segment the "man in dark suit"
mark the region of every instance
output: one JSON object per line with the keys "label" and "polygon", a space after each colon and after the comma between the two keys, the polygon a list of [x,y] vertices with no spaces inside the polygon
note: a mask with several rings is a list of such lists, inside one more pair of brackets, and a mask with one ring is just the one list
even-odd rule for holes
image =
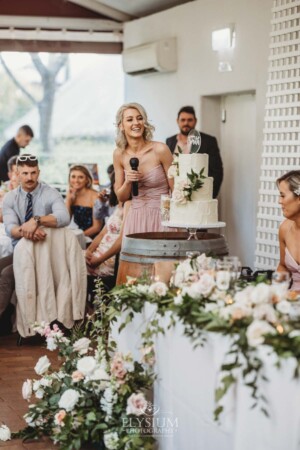
{"label": "man in dark suit", "polygon": [[6,142],[0,151],[0,182],[9,180],[8,174],[8,170],[7,165],[8,161],[11,157],[19,155],[20,151],[20,148],[25,148],[30,142],[34,135],[32,129],[28,125],[24,125],[19,128],[15,137]]}
{"label": "man in dark suit", "polygon": [[[209,158],[208,176],[213,177],[214,178],[213,193],[213,197],[216,198],[219,192],[223,178],[223,166],[216,138],[207,134],[201,132],[201,146],[199,152],[208,154]],[[179,146],[184,153],[188,153],[187,144],[187,138],[190,131],[195,128],[197,121],[194,108],[191,106],[185,106],[180,109],[178,113],[177,121],[180,131],[180,133],[166,139],[166,143],[173,154],[176,150]]]}

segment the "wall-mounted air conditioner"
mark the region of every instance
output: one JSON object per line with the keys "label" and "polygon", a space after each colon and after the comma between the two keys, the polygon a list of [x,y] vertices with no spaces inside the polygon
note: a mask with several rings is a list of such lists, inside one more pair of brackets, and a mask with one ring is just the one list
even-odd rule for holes
{"label": "wall-mounted air conditioner", "polygon": [[177,67],[177,55],[176,38],[169,38],[150,43],[145,44],[138,46],[125,49],[122,54],[123,64],[123,68],[126,73],[132,75],[137,75],[156,72],[169,72],[176,71]]}

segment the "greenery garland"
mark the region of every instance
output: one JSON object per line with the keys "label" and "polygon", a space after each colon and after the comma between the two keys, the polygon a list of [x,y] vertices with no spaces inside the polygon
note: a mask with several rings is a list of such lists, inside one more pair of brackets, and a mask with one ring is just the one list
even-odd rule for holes
{"label": "greenery garland", "polygon": [[[149,285],[149,280],[141,279],[129,279],[126,285],[118,286],[104,297],[98,292],[100,298],[99,309],[101,327],[108,331],[118,318],[126,316],[120,326],[120,331],[131,321],[136,313],[141,313],[146,302],[156,305],[156,310],[141,337],[141,345],[150,348],[154,343],[154,337],[166,331],[160,326],[161,318],[167,315],[169,322],[167,328],[173,327],[180,320],[184,327],[184,333],[192,342],[194,346],[205,345],[207,332],[220,333],[225,336],[230,336],[232,340],[231,346],[220,369],[223,375],[215,393],[216,406],[214,414],[216,420],[220,419],[223,408],[221,401],[230,387],[236,383],[236,370],[241,371],[246,386],[250,389],[253,400],[253,407],[259,407],[264,414],[268,416],[267,399],[259,389],[259,380],[267,381],[264,375],[264,365],[256,350],[259,345],[268,345],[278,357],[277,364],[279,368],[282,358],[295,357],[297,364],[294,375],[298,378],[300,371],[300,316],[291,318],[289,312],[298,296],[294,293],[289,293],[280,286],[272,286],[261,276],[254,284],[234,280],[226,290],[219,290],[215,284],[209,292],[196,294],[192,291],[204,278],[203,273],[213,279],[216,275],[211,270],[203,271],[195,266],[195,260],[185,261],[181,266],[189,267],[187,276],[191,281],[185,280],[177,285],[167,286],[159,281]],[[259,338],[255,343],[255,327],[260,325],[263,327],[259,334]],[[198,279],[194,280],[197,273]],[[179,266],[179,272],[183,268]]]}

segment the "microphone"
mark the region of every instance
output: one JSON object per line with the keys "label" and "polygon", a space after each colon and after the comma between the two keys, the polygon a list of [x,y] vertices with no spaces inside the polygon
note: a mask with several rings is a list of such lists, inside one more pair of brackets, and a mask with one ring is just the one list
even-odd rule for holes
{"label": "microphone", "polygon": [[[132,170],[133,170],[137,171],[138,169],[139,163],[139,159],[135,157],[132,157],[129,162]],[[134,196],[138,196],[138,183],[137,181],[133,181],[132,184],[132,195]]]}

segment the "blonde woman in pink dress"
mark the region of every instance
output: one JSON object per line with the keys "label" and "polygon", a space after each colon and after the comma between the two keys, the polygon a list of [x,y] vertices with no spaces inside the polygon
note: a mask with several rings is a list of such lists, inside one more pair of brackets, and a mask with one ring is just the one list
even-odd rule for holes
{"label": "blonde woman in pink dress", "polygon": [[[138,196],[133,196],[130,208],[124,224],[123,236],[134,233],[152,232],[165,230],[161,225],[160,206],[160,198],[162,194],[168,194],[173,187],[173,181],[167,178],[167,173],[173,159],[172,155],[168,147],[163,143],[152,141],[152,134],[154,127],[149,124],[146,113],[143,107],[136,103],[130,103],[122,106],[118,110],[116,118],[117,128],[117,137],[116,139],[117,147],[114,153],[114,164],[116,180],[115,187],[116,193],[119,201],[124,202],[131,198],[133,182],[138,182]],[[137,171],[132,170],[129,162],[132,157],[138,158],[139,162]]]}
{"label": "blonde woman in pink dress", "polygon": [[280,192],[279,204],[281,205],[282,211],[285,219],[280,226],[279,231],[280,255],[280,261],[276,271],[285,271],[290,273],[292,280],[291,289],[300,293],[300,170],[294,170],[285,174],[277,180],[277,186]]}

